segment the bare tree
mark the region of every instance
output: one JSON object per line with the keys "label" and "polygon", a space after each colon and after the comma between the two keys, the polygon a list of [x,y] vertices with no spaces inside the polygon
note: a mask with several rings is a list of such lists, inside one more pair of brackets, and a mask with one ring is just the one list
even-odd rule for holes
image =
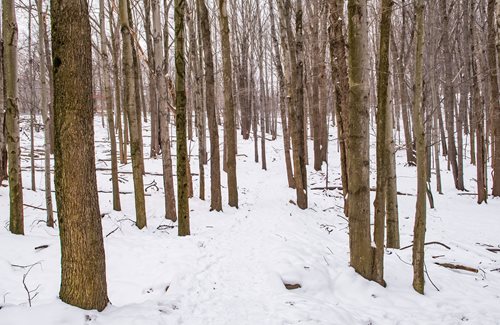
{"label": "bare tree", "polygon": [[23,196],[22,189],[22,181],[20,159],[19,111],[18,107],[17,80],[17,50],[18,32],[14,1],[8,0],[2,0],[2,7],[3,57],[4,87],[4,102],[6,109],[5,122],[7,138],[8,170],[9,183],[10,209],[10,215],[9,230],[15,234],[24,234]]}
{"label": "bare tree", "polygon": [[231,53],[230,35],[228,17],[228,9],[226,0],[219,0],[219,15],[221,37],[223,72],[224,94],[224,130],[227,154],[227,161],[226,161],[228,180],[228,204],[232,207],[238,207],[238,194],[236,168],[236,146],[235,127],[234,108],[233,89],[232,76]]}
{"label": "bare tree", "polygon": [[134,77],[133,50],[131,31],[129,20],[128,6],[129,6],[128,0],[119,0],[119,6],[120,24],[121,28],[123,49],[122,50],[122,59],[124,78],[124,107],[126,108],[128,120],[130,125],[131,149],[132,166],[135,198],[136,222],[137,227],[141,229],[146,226],[146,218],[143,177],[142,144],[140,137],[138,121],[140,118],[140,111],[138,114],[136,92],[136,82]]}
{"label": "bare tree", "polygon": [[48,227],[53,227],[54,223],[51,184],[50,149],[50,128],[52,116],[49,115],[49,108],[47,102],[47,94],[48,96],[46,77],[46,67],[43,61],[46,55],[45,51],[44,40],[45,20],[42,5],[43,5],[42,0],[37,0],[36,6],[37,5],[39,28],[38,39],[38,48],[40,60],[40,80],[41,88],[40,92],[41,102],[41,108],[44,127],[44,150],[45,154],[44,161],[45,196],[46,204],[46,216],[47,214],[46,222]]}
{"label": "bare tree", "polygon": [[187,150],[186,127],[186,101],[185,80],[184,35],[184,14],[186,5],[185,0],[175,0],[174,3],[175,12],[174,16],[175,24],[175,55],[176,77],[175,87],[176,91],[176,125],[177,147],[177,179],[178,201],[178,214],[179,218],[178,231],[179,236],[183,236],[190,235],[188,189],[188,175],[189,163]]}
{"label": "bare tree", "polygon": [[422,103],[423,91],[423,64],[424,42],[424,4],[423,0],[419,0],[415,3],[416,19],[416,38],[415,61],[415,80],[413,106],[413,123],[416,142],[417,154],[417,195],[415,219],[413,246],[413,288],[420,294],[424,294],[424,251],[426,218],[426,195],[427,191],[426,162],[426,147],[424,129],[422,114],[423,107]]}
{"label": "bare tree", "polygon": [[61,252],[61,285],[59,295],[63,301],[81,308],[103,310],[108,302],[106,282],[105,257],[98,197],[95,164],[93,116],[92,79],[91,36],[88,4],[83,1],[69,1],[52,0],[51,5],[52,31],[54,66],[55,157],[55,186],[60,230]]}

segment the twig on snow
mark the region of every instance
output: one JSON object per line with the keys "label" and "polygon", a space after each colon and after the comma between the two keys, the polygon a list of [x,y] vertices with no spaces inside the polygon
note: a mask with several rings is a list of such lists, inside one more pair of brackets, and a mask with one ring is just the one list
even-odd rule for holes
{"label": "twig on snow", "polygon": [[[448,249],[449,251],[451,248],[445,244],[442,243],[437,241],[433,241],[431,242],[427,242],[423,244],[426,245],[435,244],[440,245]],[[413,246],[413,244],[411,244],[402,248],[399,249],[402,250],[409,248]]]}

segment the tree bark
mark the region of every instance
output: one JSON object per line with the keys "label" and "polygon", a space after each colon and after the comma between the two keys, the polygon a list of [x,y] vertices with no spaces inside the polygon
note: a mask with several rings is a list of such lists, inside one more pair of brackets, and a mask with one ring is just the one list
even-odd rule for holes
{"label": "tree bark", "polygon": [[344,211],[347,216],[348,214],[347,202],[348,184],[347,159],[347,148],[346,144],[347,140],[348,110],[349,88],[349,84],[347,64],[346,46],[343,28],[344,24],[343,14],[344,4],[344,0],[330,0],[330,28],[329,32],[330,42],[330,49],[332,72],[332,80],[334,80],[334,86],[336,105],[336,115],[340,152],[341,178],[343,190],[344,202]]}
{"label": "tree bark", "polygon": [[185,79],[184,38],[184,15],[186,3],[185,0],[175,0],[174,5],[175,11],[174,15],[175,25],[175,55],[176,77],[175,85],[176,95],[175,105],[176,110],[177,166],[178,215],[179,220],[178,227],[178,235],[183,236],[190,235],[188,189],[188,175],[189,163],[187,150],[186,127],[186,102]]}
{"label": "tree bark", "polygon": [[225,107],[224,112],[224,130],[227,149],[227,159],[228,189],[228,204],[232,207],[238,207],[238,195],[236,169],[236,139],[234,135],[235,131],[234,106],[233,94],[231,58],[231,49],[229,35],[229,29],[227,5],[226,0],[219,0],[220,24],[222,52],[223,75],[224,91],[224,103]]}
{"label": "tree bark", "polygon": [[61,250],[61,285],[59,295],[62,301],[81,308],[103,310],[108,302],[106,283],[105,256],[96,180],[93,119],[91,36],[89,17],[89,9],[86,1],[69,1],[52,0],[51,5],[54,82],[55,160],[55,185],[60,232]]}
{"label": "tree bark", "polygon": [[201,35],[203,47],[205,75],[205,103],[207,114],[210,142],[210,162],[211,210],[222,211],[220,169],[219,137],[216,113],[215,96],[215,90],[214,67],[211,39],[210,22],[208,14],[208,10],[205,4],[204,0],[197,0],[197,5],[199,24],[201,31]]}
{"label": "tree bark", "polygon": [[347,161],[348,183],[348,205],[350,256],[350,263],[357,273],[367,279],[372,279],[372,271],[373,257],[371,244],[370,223],[370,196],[369,173],[369,114],[367,80],[366,72],[368,68],[367,53],[367,39],[368,35],[367,26],[367,0],[348,0],[348,7],[349,81],[348,116]]}
{"label": "tree bark", "polygon": [[499,96],[497,55],[496,50],[497,43],[496,42],[497,32],[495,24],[495,12],[496,0],[488,0],[487,13],[488,42],[487,53],[489,65],[490,89],[490,110],[492,118],[492,140],[494,149],[494,153],[492,158],[493,162],[493,184],[492,197],[500,197],[500,105]]}
{"label": "tree bark", "polygon": [[422,115],[423,107],[422,103],[423,91],[423,64],[424,42],[424,4],[423,0],[417,0],[415,5],[416,17],[416,39],[415,62],[415,79],[413,107],[413,123],[416,142],[417,154],[417,194],[415,218],[413,248],[413,287],[419,294],[424,294],[424,252],[426,221],[426,195],[427,191],[426,162],[426,147],[423,120]]}
{"label": "tree bark", "polygon": [[288,186],[291,188],[295,188],[290,151],[290,136],[289,132],[286,112],[285,89],[285,83],[286,83],[283,69],[278,39],[274,20],[275,20],[273,4],[272,0],[268,0],[270,13],[271,35],[273,45],[275,66],[278,74],[279,92],[279,100],[280,114],[283,136],[285,163],[287,175]]}
{"label": "tree bark", "polygon": [[24,234],[23,195],[22,188],[22,181],[20,157],[19,111],[18,107],[17,80],[17,54],[18,32],[14,1],[7,0],[3,0],[2,4],[3,60],[4,82],[4,98],[6,110],[5,121],[7,140],[8,169],[9,189],[9,203],[10,213],[9,230],[14,234]]}
{"label": "tree bark", "polygon": [[161,150],[162,158],[163,176],[164,194],[165,218],[174,222],[177,220],[176,207],[173,179],[173,173],[171,153],[170,147],[169,120],[168,94],[164,66],[166,61],[163,52],[161,28],[160,15],[160,7],[159,0],[152,0],[153,31],[154,71],[154,87],[156,87],[155,93],[158,97],[159,101],[158,100],[160,131]]}
{"label": "tree bark", "polygon": [[124,106],[126,110],[128,121],[130,125],[130,141],[135,198],[136,224],[139,229],[146,227],[146,214],[144,193],[143,172],[143,166],[141,144],[138,122],[138,116],[140,121],[140,113],[138,114],[136,95],[136,87],[134,75],[133,54],[133,48],[130,23],[129,24],[128,0],[119,0],[119,9],[122,40],[122,62],[125,81],[124,84]]}
{"label": "tree bark", "polygon": [[45,27],[44,26],[45,23],[42,5],[42,0],[37,0],[36,6],[37,5],[39,28],[39,35],[38,48],[40,60],[40,81],[41,87],[40,91],[42,116],[44,125],[44,150],[45,154],[44,159],[44,170],[45,190],[46,212],[46,223],[48,227],[54,227],[53,208],[51,189],[52,185],[51,183],[50,150],[50,128],[52,116],[49,115],[49,108],[47,102],[47,98],[46,67],[43,61],[45,57],[44,34]]}
{"label": "tree bark", "polygon": [[385,287],[386,285],[384,278],[384,268],[383,264],[384,258],[385,225],[386,215],[386,205],[388,184],[387,179],[388,177],[389,157],[391,153],[387,139],[388,134],[387,129],[391,128],[386,117],[390,114],[388,90],[389,84],[389,49],[391,28],[392,0],[382,0],[380,7],[381,13],[377,76],[377,105],[376,120],[377,128],[376,151],[377,170],[376,181],[376,195],[374,203],[375,215],[374,242],[376,246],[374,251],[373,280]]}
{"label": "tree bark", "polygon": [[111,152],[111,172],[112,178],[113,200],[113,209],[116,211],[121,211],[121,206],[119,190],[118,167],[116,143],[114,119],[113,106],[113,99],[110,82],[110,72],[108,54],[108,43],[105,26],[105,21],[104,0],[100,0],[100,9],[99,13],[100,19],[100,27],[101,49],[100,47],[102,70],[103,70],[104,88],[107,116],[108,128],[110,140]]}

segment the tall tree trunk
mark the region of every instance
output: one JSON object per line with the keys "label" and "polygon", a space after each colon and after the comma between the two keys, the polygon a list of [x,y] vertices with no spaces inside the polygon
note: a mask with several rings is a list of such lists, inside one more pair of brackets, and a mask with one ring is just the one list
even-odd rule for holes
{"label": "tall tree trunk", "polygon": [[39,35],[38,48],[40,60],[40,83],[41,87],[40,92],[41,102],[41,106],[44,128],[44,154],[45,152],[44,162],[45,198],[46,204],[46,223],[48,227],[53,227],[54,225],[51,183],[50,149],[50,133],[51,117],[49,114],[49,108],[47,102],[47,98],[46,67],[43,61],[45,57],[44,34],[45,24],[42,4],[42,0],[37,0],[36,6],[37,5],[39,28]]}
{"label": "tall tree trunk", "polygon": [[166,81],[164,71],[164,66],[166,61],[163,53],[160,14],[160,7],[159,0],[152,0],[153,26],[154,65],[154,78],[157,96],[159,100],[158,105],[159,109],[161,150],[162,156],[163,178],[164,192],[165,218],[174,222],[177,220],[176,207],[173,179],[173,174],[170,145],[169,124],[169,116],[168,97]]}
{"label": "tall tree trunk", "polygon": [[62,301],[81,308],[103,310],[108,302],[106,282],[105,256],[96,180],[93,119],[91,35],[88,4],[83,1],[69,1],[51,0],[52,33],[54,66],[55,157],[55,185],[60,232],[61,250],[61,285],[59,295]]}
{"label": "tall tree trunk", "polygon": [[458,176],[457,152],[454,133],[455,131],[454,123],[455,115],[455,105],[453,84],[453,80],[451,46],[449,38],[450,37],[448,12],[446,0],[439,1],[440,12],[442,16],[442,30],[443,28],[442,44],[444,59],[445,80],[444,85],[444,104],[446,120],[446,127],[448,139],[447,143],[448,145],[448,160],[451,165],[455,187],[459,190],[464,190],[463,179],[461,183]]}
{"label": "tall tree trunk", "polygon": [[264,75],[263,62],[265,58],[264,56],[265,50],[263,42],[263,30],[261,18],[261,11],[259,7],[259,3],[257,1],[257,16],[259,35],[262,35],[259,38],[259,86],[260,84],[259,93],[259,106],[260,116],[261,138],[261,155],[262,169],[267,171],[265,136],[266,129],[265,126],[265,116],[267,109],[267,102],[265,96]]}
{"label": "tall tree trunk", "polygon": [[348,116],[347,161],[348,183],[348,207],[350,254],[350,263],[356,272],[367,279],[371,279],[373,259],[371,245],[370,222],[370,196],[369,173],[369,115],[367,81],[368,62],[366,57],[368,49],[367,12],[367,0],[348,0],[348,7],[349,81]]}
{"label": "tall tree trunk", "polygon": [[102,70],[103,70],[104,90],[107,114],[107,118],[111,149],[111,171],[112,179],[113,201],[113,209],[116,211],[121,211],[121,207],[119,190],[118,167],[115,131],[114,119],[112,94],[110,82],[110,72],[108,54],[108,49],[107,47],[108,43],[106,35],[105,20],[104,0],[100,0],[99,5],[100,29],[101,49],[100,47]]}
{"label": "tall tree trunk", "polygon": [[[294,177],[297,200],[297,205],[302,209],[307,208],[307,184],[304,182],[307,176],[305,175],[304,138],[304,110],[303,81],[303,70],[302,49],[297,50],[297,46],[302,47],[302,10],[297,10],[296,15],[296,24],[299,23],[296,27],[296,34],[299,30],[298,40],[297,41],[292,31],[291,16],[292,9],[290,0],[286,0],[280,6],[282,22],[288,45],[289,58],[288,67],[290,72],[289,75],[288,99],[289,109],[289,123],[292,139],[293,165]],[[300,64],[297,54],[301,53]],[[301,5],[301,1],[297,4]]]}
{"label": "tall tree trunk", "polygon": [[[5,119],[6,121],[5,110],[5,96],[4,67],[4,54],[3,37],[0,41],[0,186],[5,178],[6,180],[8,176],[7,171],[7,159],[6,134]],[[0,23],[0,35],[3,35],[1,31],[2,29]]]}
{"label": "tall tree trunk", "polygon": [[275,66],[278,74],[279,92],[279,102],[281,123],[282,125],[284,149],[288,186],[291,188],[295,188],[290,152],[290,138],[286,113],[285,90],[285,78],[282,65],[279,44],[276,31],[274,19],[274,12],[272,0],[268,0],[269,6],[271,30],[271,37],[273,42]]}
{"label": "tall tree trunk", "polygon": [[330,0],[330,28],[329,32],[330,42],[330,49],[332,72],[332,80],[335,80],[334,85],[335,86],[336,114],[337,126],[340,150],[341,178],[343,190],[344,202],[344,212],[348,216],[347,200],[347,196],[349,185],[347,167],[347,148],[346,144],[347,140],[348,113],[349,85],[347,63],[346,46],[343,28],[344,24],[343,14],[344,4],[344,0]]}
{"label": "tall tree trunk", "polygon": [[296,186],[297,194],[297,204],[299,208],[306,209],[308,205],[307,190],[307,172],[306,167],[308,154],[306,146],[307,138],[305,130],[307,126],[306,123],[306,117],[304,105],[304,62],[303,39],[302,0],[297,0],[295,13],[296,17],[295,24],[296,31],[295,35],[296,46],[295,44],[296,56],[296,89],[295,105],[296,113],[296,129],[298,150],[298,166],[294,170],[298,172],[295,177],[296,180],[300,178],[301,179],[300,184]]}
{"label": "tall tree trunk", "polygon": [[495,8],[497,0],[488,0],[487,17],[488,39],[488,44],[487,53],[489,65],[490,89],[490,110],[492,118],[492,136],[493,140],[494,154],[492,158],[493,162],[493,188],[492,193],[493,197],[500,197],[500,110],[498,78],[498,72],[496,45],[497,30],[495,24]]}
{"label": "tall tree trunk", "polygon": [[198,13],[199,24],[203,46],[205,77],[205,103],[207,114],[210,142],[210,167],[211,205],[211,210],[222,211],[220,169],[220,162],[219,139],[217,120],[216,116],[215,91],[214,66],[211,39],[210,22],[208,14],[208,10],[205,4],[204,0],[196,0]]}
{"label": "tall tree trunk", "polygon": [[154,50],[152,41],[152,37],[151,18],[151,0],[144,0],[144,8],[145,12],[144,21],[146,45],[148,61],[148,75],[149,85],[148,89],[149,95],[150,119],[151,123],[151,132],[150,155],[151,158],[156,158],[160,151],[159,138],[158,103],[156,90],[155,73],[155,67]]}
{"label": "tall tree trunk", "polygon": [[379,50],[378,54],[377,81],[377,103],[376,122],[377,126],[376,153],[377,168],[376,183],[376,195],[374,203],[375,215],[374,242],[376,246],[374,251],[373,280],[385,287],[383,260],[384,260],[385,222],[386,218],[387,182],[389,162],[389,156],[392,154],[387,141],[388,131],[392,126],[388,124],[387,116],[391,114],[389,107],[389,96],[388,92],[389,82],[389,49],[391,28],[392,0],[382,0],[380,7],[381,12]]}
{"label": "tall tree trunk", "polygon": [[224,112],[224,127],[225,139],[227,142],[227,163],[228,185],[228,193],[229,197],[228,202],[229,206],[238,207],[238,195],[236,169],[236,139],[234,135],[235,131],[234,106],[232,79],[231,54],[231,49],[229,37],[229,29],[227,5],[226,0],[219,0],[220,22],[223,70],[224,94],[224,103],[225,107]]}
{"label": "tall tree trunk", "polygon": [[31,182],[31,190],[36,192],[36,181],[35,158],[35,140],[34,125],[36,121],[35,98],[34,83],[33,58],[32,43],[32,34],[31,30],[32,20],[32,5],[31,0],[28,3],[28,37],[27,41],[28,45],[28,88],[29,94],[27,99],[30,115],[30,160]]}
{"label": "tall tree trunk", "polygon": [[9,191],[9,203],[10,213],[9,230],[14,234],[24,234],[23,198],[20,156],[19,113],[17,91],[17,54],[18,32],[14,1],[8,0],[2,0],[3,63],[4,79],[4,98],[6,110],[5,121],[7,141]]}
{"label": "tall tree trunk", "polygon": [[119,47],[120,40],[119,33],[115,34],[114,19],[112,15],[109,18],[109,22],[111,38],[112,42],[111,43],[112,50],[113,68],[114,89],[116,113],[116,123],[118,134],[118,145],[119,149],[120,163],[125,164],[127,163],[127,144],[124,138],[123,132],[122,115],[122,101],[121,94],[122,84],[120,79],[119,66],[119,56],[120,45]]}
{"label": "tall tree trunk", "polygon": [[476,166],[477,178],[477,193],[478,191],[477,203],[480,204],[487,201],[487,189],[485,165],[486,165],[486,150],[484,126],[484,108],[481,98],[479,74],[478,63],[480,55],[479,49],[476,49],[479,37],[474,26],[476,5],[475,1],[471,4],[470,17],[470,30],[471,40],[470,44],[472,60],[472,89],[473,111],[476,134],[476,153],[477,157]]}
{"label": "tall tree trunk", "polygon": [[417,0],[415,5],[416,17],[416,39],[415,62],[415,79],[413,107],[413,123],[416,142],[417,154],[417,195],[415,219],[413,247],[413,288],[420,294],[424,294],[424,249],[426,221],[426,195],[427,189],[426,185],[427,181],[426,172],[426,147],[423,120],[422,115],[423,107],[422,103],[423,91],[423,64],[424,42],[424,4],[423,0]]}
{"label": "tall tree trunk", "polygon": [[146,215],[143,176],[143,166],[141,144],[138,121],[136,94],[136,87],[134,75],[133,52],[133,47],[129,19],[128,0],[119,0],[119,6],[120,22],[121,28],[123,49],[122,50],[122,62],[125,81],[124,84],[124,107],[126,108],[127,118],[130,125],[130,141],[135,198],[136,224],[139,230],[146,226]]}
{"label": "tall tree trunk", "polygon": [[186,3],[185,0],[175,0],[174,3],[175,12],[174,16],[175,24],[175,55],[176,77],[175,85],[176,95],[175,105],[176,107],[176,127],[177,149],[177,179],[178,201],[178,214],[179,218],[178,229],[178,235],[183,236],[190,235],[188,189],[188,175],[189,163],[187,150],[186,127],[186,102],[185,79],[184,38],[184,15]]}

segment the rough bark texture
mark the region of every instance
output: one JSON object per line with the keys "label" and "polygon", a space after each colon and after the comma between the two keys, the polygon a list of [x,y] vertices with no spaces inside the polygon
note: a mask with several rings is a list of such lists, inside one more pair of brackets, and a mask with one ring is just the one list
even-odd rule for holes
{"label": "rough bark texture", "polygon": [[120,21],[123,47],[122,52],[122,62],[125,81],[124,82],[124,98],[123,103],[127,113],[127,118],[130,125],[130,142],[132,163],[135,199],[136,221],[136,226],[140,229],[146,226],[146,216],[144,192],[143,173],[143,165],[140,134],[138,131],[138,115],[140,121],[140,112],[138,113],[136,102],[136,87],[134,75],[133,58],[133,47],[131,35],[131,28],[129,23],[128,0],[120,0],[119,5]]}
{"label": "rough bark texture", "polygon": [[61,250],[61,285],[59,295],[63,301],[81,308],[103,310],[108,302],[106,282],[105,260],[95,167],[92,84],[91,32],[89,20],[89,9],[86,1],[51,0],[52,42],[54,61],[55,165],[55,185],[60,232]]}
{"label": "rough bark texture", "polygon": [[9,225],[9,230],[15,234],[24,234],[23,196],[22,189],[22,182],[20,158],[19,110],[18,108],[17,85],[17,41],[18,33],[14,1],[6,0],[2,0],[2,22],[3,42],[4,98],[6,110],[5,121],[7,140],[8,168],[10,220]]}
{"label": "rough bark texture", "polygon": [[177,147],[177,179],[178,201],[178,232],[179,236],[190,235],[188,189],[188,171],[189,165],[187,149],[186,128],[186,102],[185,79],[184,36],[184,13],[186,4],[184,0],[175,0],[174,5],[175,11],[174,15],[175,25],[175,56],[176,78],[175,84],[176,96],[175,104],[176,108],[176,125]]}
{"label": "rough bark texture", "polygon": [[238,207],[238,195],[236,169],[236,144],[235,129],[234,106],[232,78],[231,53],[229,34],[229,27],[227,6],[227,2],[224,0],[219,0],[220,25],[221,37],[223,73],[224,93],[224,103],[225,107],[224,112],[224,128],[227,151],[227,159],[228,189],[228,205],[234,207]]}
{"label": "rough bark texture", "polygon": [[208,10],[205,4],[204,0],[197,0],[197,4],[199,24],[201,31],[205,67],[205,103],[207,114],[210,142],[210,162],[211,210],[222,211],[221,187],[220,172],[220,161],[219,140],[218,127],[216,118],[215,95],[215,91],[214,68],[209,18],[208,14]]}
{"label": "rough bark texture", "polygon": [[370,223],[370,196],[369,173],[369,114],[367,80],[366,72],[368,69],[366,56],[367,52],[367,13],[366,0],[348,0],[349,75],[348,124],[347,162],[348,184],[348,203],[350,258],[350,263],[357,273],[368,279],[371,279],[373,261],[371,244]]}
{"label": "rough bark texture", "polygon": [[418,0],[415,5],[416,15],[416,39],[415,62],[415,79],[413,107],[413,122],[417,153],[417,195],[413,245],[413,288],[420,294],[424,294],[424,251],[426,220],[426,195],[427,189],[426,185],[427,181],[426,172],[426,147],[423,120],[422,116],[423,78],[424,28],[424,5],[423,0]]}

